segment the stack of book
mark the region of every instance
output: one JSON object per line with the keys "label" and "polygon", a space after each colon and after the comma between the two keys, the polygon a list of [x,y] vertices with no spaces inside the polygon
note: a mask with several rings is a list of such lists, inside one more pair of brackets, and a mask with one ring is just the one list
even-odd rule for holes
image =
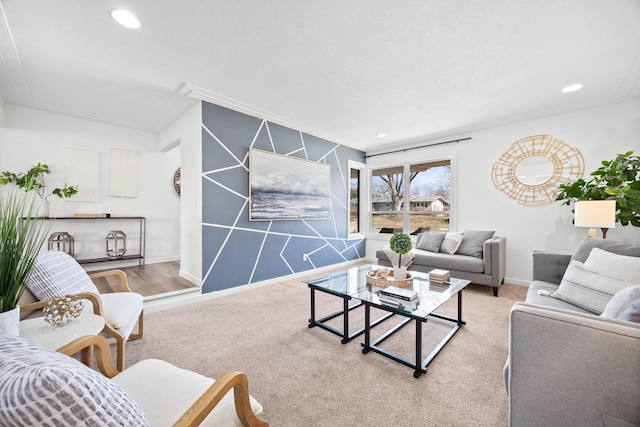
{"label": "stack of book", "polygon": [[381,290],[379,294],[379,299],[382,304],[408,311],[412,311],[416,310],[419,304],[419,299],[418,292],[411,289],[401,288],[394,286],[389,286]]}
{"label": "stack of book", "polygon": [[429,272],[429,279],[430,283],[436,285],[440,285],[440,286],[449,284],[450,280],[450,273],[448,270],[434,269]]}

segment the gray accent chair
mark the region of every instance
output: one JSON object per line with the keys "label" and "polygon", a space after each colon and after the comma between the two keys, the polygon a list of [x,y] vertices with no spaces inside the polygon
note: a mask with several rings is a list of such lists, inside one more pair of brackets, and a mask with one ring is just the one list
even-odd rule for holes
{"label": "gray accent chair", "polygon": [[640,426],[640,324],[601,317],[561,300],[538,294],[538,290],[553,292],[558,289],[565,271],[571,260],[584,261],[594,246],[610,252],[631,256],[640,256],[640,245],[624,244],[596,238],[586,238],[574,254],[562,252],[538,251],[533,252],[533,279],[524,303],[516,303],[510,313],[509,353],[504,372],[509,404],[509,425],[514,427],[539,426],[592,426],[605,427]]}

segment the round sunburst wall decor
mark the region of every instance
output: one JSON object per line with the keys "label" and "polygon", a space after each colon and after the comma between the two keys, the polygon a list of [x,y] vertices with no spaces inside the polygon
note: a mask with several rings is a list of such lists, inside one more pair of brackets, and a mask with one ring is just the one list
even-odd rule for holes
{"label": "round sunburst wall decor", "polygon": [[567,144],[563,141],[550,135],[534,135],[522,139],[513,143],[492,167],[492,179],[495,187],[520,204],[531,206],[544,205],[554,202],[560,184],[571,182],[583,177],[584,171],[584,158],[578,149]]}
{"label": "round sunburst wall decor", "polygon": [[173,183],[174,189],[179,197],[180,195],[181,197],[181,168],[179,167],[176,171],[173,177]]}

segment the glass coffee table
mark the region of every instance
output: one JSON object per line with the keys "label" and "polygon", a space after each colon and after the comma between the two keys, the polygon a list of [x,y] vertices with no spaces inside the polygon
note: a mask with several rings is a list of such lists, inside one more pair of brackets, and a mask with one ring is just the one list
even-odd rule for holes
{"label": "glass coffee table", "polygon": [[[414,369],[414,377],[418,378],[427,371],[427,367],[442,349],[465,323],[462,319],[462,297],[461,292],[470,282],[466,280],[451,278],[449,283],[444,285],[436,285],[429,282],[428,274],[411,271],[413,278],[412,289],[418,292],[420,302],[414,310],[409,311],[384,304],[378,296],[383,288],[367,284],[367,272],[383,267],[376,265],[365,265],[303,281],[311,290],[311,314],[308,327],[320,327],[341,337],[343,344],[364,333],[363,353],[375,352]],[[410,361],[379,346],[386,340],[413,320],[415,323],[415,361]],[[451,323],[451,330],[426,358],[422,359],[422,328],[429,318],[437,318]],[[320,319],[316,319],[316,310],[315,295],[317,291],[343,298],[343,309]],[[375,326],[394,315],[405,317],[403,321],[371,343],[371,329]],[[365,314],[364,327],[349,335],[349,311],[364,305]],[[457,317],[453,318],[437,314],[435,310],[455,296],[457,296]],[[326,322],[341,315],[343,316],[343,331],[338,330],[326,324]],[[385,311],[387,314],[371,322],[371,307]]]}

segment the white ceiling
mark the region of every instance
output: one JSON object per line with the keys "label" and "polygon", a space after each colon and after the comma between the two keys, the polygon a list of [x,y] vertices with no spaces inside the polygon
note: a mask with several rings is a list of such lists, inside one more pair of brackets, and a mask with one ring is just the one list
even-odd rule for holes
{"label": "white ceiling", "polygon": [[[246,0],[1,0],[0,47],[0,95],[5,103],[53,111],[154,132],[162,131],[200,98],[369,152],[391,144],[405,145],[528,118],[640,97],[640,1],[636,0],[402,0],[319,1],[301,0],[254,1]],[[135,13],[143,24],[138,31],[124,29],[111,19],[110,10],[119,6]],[[585,85],[581,91],[562,95],[561,88],[576,81]]]}

